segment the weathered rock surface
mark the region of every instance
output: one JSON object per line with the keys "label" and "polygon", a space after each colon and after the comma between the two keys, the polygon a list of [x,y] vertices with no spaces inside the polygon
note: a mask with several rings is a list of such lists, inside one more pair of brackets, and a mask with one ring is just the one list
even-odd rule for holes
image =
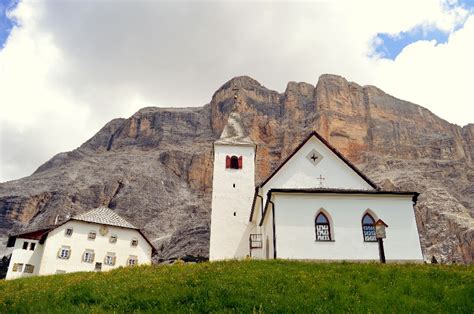
{"label": "weathered rock surface", "polygon": [[33,228],[52,223],[57,215],[75,214],[103,204],[115,209],[129,221],[144,229],[159,250],[158,258],[165,259],[187,255],[204,256],[208,254],[212,180],[212,143],[220,136],[229,115],[234,110],[239,112],[252,140],[258,144],[257,157],[257,182],[267,176],[286,155],[290,153],[311,130],[317,131],[384,188],[414,190],[422,193],[416,209],[423,250],[427,260],[434,254],[439,261],[472,263],[473,259],[474,213],[474,123],[462,128],[444,121],[423,107],[395,98],[372,86],[361,86],[334,75],[322,75],[316,86],[305,83],[289,82],[284,94],[269,90],[250,77],[237,77],[224,84],[213,96],[209,105],[191,108],[144,108],[128,119],[113,119],[93,137],[76,150],[58,154],[28,177],[0,184],[0,235],[5,241],[7,233],[27,227]]}

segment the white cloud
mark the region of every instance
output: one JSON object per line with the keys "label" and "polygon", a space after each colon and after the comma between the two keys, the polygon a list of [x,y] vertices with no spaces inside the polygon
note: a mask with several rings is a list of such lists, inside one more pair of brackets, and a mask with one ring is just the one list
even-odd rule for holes
{"label": "white cloud", "polygon": [[469,13],[459,8],[447,10],[441,1],[405,1],[353,1],[304,3],[244,3],[98,2],[22,2],[13,14],[22,25],[14,29],[0,56],[0,181],[27,175],[57,152],[74,149],[91,136],[106,122],[117,117],[127,117],[143,106],[200,106],[209,101],[212,94],[222,83],[236,75],[250,75],[268,87],[282,92],[289,80],[306,81],[314,84],[321,73],[335,73],[362,84],[373,84],[393,95],[423,105],[442,117],[461,125],[473,121],[473,22],[471,17],[462,28],[452,34],[446,44],[436,46],[431,42],[418,42],[406,47],[394,61],[368,58],[371,42],[377,33],[397,34],[419,25],[430,25],[451,32]]}
{"label": "white cloud", "polygon": [[373,83],[400,98],[406,99],[430,109],[439,116],[451,122],[465,124],[474,122],[474,16],[471,16],[466,22],[463,28],[453,33],[449,38],[447,43],[437,45],[435,41],[419,41],[407,46],[395,60],[379,60],[374,66]]}

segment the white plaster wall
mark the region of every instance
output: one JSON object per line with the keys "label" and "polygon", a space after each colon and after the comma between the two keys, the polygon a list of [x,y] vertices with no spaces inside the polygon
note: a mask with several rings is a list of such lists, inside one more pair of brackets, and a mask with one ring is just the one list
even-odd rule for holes
{"label": "white plaster wall", "polygon": [[263,259],[273,259],[274,257],[273,233],[273,217],[272,213],[273,209],[273,205],[270,203],[268,208],[268,212],[263,222],[262,227],[262,232],[264,239],[264,249],[262,253],[263,257]]}
{"label": "white plaster wall", "polygon": [[[12,256],[10,262],[6,276],[7,280],[16,278],[33,276],[38,274],[40,267],[41,259],[43,252],[44,246],[39,244],[38,240],[25,239],[21,238],[17,238],[12,252]],[[14,272],[12,271],[14,263],[22,263],[23,267],[22,272]],[[26,264],[30,264],[34,266],[34,273],[25,273],[24,270]],[[22,249],[24,241],[29,242],[27,251]],[[35,243],[35,248],[33,251],[29,249],[31,243]]]}
{"label": "white plaster wall", "polygon": [[[129,255],[134,255],[138,257],[138,264],[150,264],[152,249],[148,242],[144,239],[138,231],[130,229],[111,226],[107,226],[109,232],[104,236],[100,235],[99,229],[101,225],[97,224],[72,220],[50,232],[44,246],[44,252],[39,273],[40,275],[55,274],[57,270],[62,270],[67,272],[88,271],[93,271],[96,262],[102,262],[102,271],[106,271],[121,266],[125,266]],[[69,259],[59,259],[57,256],[58,251],[63,245],[71,247],[71,255]],[[86,249],[90,249],[94,250],[95,258],[93,263],[82,262],[82,258],[83,254]],[[104,265],[104,259],[107,252],[114,252],[116,255],[116,264],[113,266]],[[88,235],[90,231],[96,231],[96,240],[89,240]],[[65,236],[65,229],[73,227],[73,234],[69,237]],[[115,244],[109,242],[109,238],[113,234],[117,235],[118,238]],[[138,238],[138,247],[132,247],[131,243],[132,238]]]}
{"label": "white plaster wall", "polygon": [[[217,260],[239,258],[243,258],[249,254],[249,234],[252,226],[249,226],[249,215],[255,189],[254,173],[255,173],[255,146],[243,146],[214,144],[214,161],[213,184],[210,240],[210,260]],[[243,156],[243,169],[226,169],[225,164],[227,155]]]}
{"label": "white plaster wall", "polygon": [[[361,189],[373,190],[373,188],[343,161],[339,158],[318,139],[314,135],[275,175],[274,177],[263,186],[263,192],[261,195],[265,197],[269,189],[274,188],[320,188],[320,181],[316,179],[321,175],[324,178],[323,183],[323,188]],[[314,149],[319,152],[323,157],[319,163],[315,166],[305,157]]]}
{"label": "white plaster wall", "polygon": [[[387,237],[384,242],[386,260],[407,261],[423,261],[411,196],[351,195],[309,194],[281,194],[275,194],[275,213],[277,258],[298,259],[343,260],[379,260],[378,246],[376,242],[364,242],[361,227],[361,220],[366,209],[370,208],[375,215],[374,219],[383,219],[389,226],[386,230]],[[314,218],[319,208],[324,208],[331,218],[334,237],[332,242],[315,242],[315,235]],[[271,224],[265,224],[266,232],[270,232]]]}

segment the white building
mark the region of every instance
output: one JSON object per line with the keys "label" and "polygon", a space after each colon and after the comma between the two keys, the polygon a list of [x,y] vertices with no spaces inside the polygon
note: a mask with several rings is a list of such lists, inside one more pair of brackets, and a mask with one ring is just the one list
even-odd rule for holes
{"label": "white building", "polygon": [[60,224],[40,230],[20,234],[9,237],[7,247],[13,247],[12,254],[6,278],[11,279],[30,276],[83,271],[106,271],[122,266],[130,266],[142,264],[150,264],[152,253],[155,249],[151,243],[140,230],[125,220],[112,210],[104,207],[100,207],[69,219]]}
{"label": "white building", "polygon": [[249,257],[263,259],[281,258],[286,259],[338,260],[357,261],[379,261],[379,245],[375,235],[374,223],[380,219],[388,225],[383,243],[387,262],[423,262],[423,257],[413,208],[419,194],[415,192],[383,191],[352,164],[316,132],[312,132],[282,164],[262,183],[255,187],[255,159],[256,145],[244,134],[239,115],[232,113],[220,139],[214,143],[214,166],[210,246],[210,260],[235,259]]}

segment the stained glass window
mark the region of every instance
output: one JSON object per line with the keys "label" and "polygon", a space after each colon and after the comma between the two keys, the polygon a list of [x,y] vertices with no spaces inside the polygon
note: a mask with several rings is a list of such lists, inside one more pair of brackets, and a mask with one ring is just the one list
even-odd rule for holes
{"label": "stained glass window", "polygon": [[369,214],[368,213],[363,216],[362,221],[362,228],[364,240],[366,242],[375,242],[377,241],[375,229],[375,221],[373,217]]}
{"label": "stained glass window", "polygon": [[315,223],[316,237],[316,241],[331,241],[330,224],[328,219],[325,214],[321,212],[316,216]]}

